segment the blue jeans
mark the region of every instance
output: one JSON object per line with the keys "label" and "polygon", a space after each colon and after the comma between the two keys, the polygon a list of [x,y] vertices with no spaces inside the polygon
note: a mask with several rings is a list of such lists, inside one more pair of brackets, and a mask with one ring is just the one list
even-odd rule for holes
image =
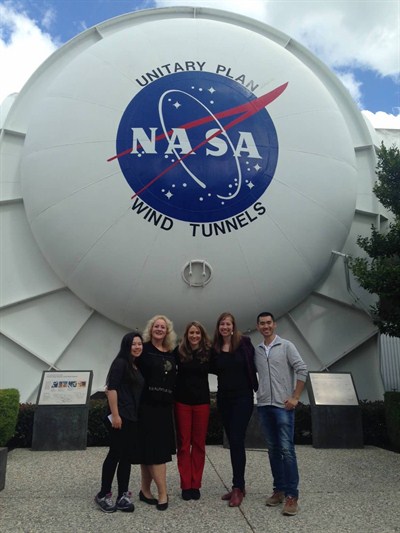
{"label": "blue jeans", "polygon": [[266,439],[268,450],[270,465],[273,478],[273,490],[284,492],[286,496],[298,497],[298,489],[299,477],[294,442],[294,431],[295,411],[273,406],[257,406],[260,423]]}
{"label": "blue jeans", "polygon": [[253,410],[254,401],[252,395],[233,398],[217,398],[218,409],[221,415],[223,425],[227,438],[229,442],[231,462],[233,474],[232,486],[241,490],[245,489],[245,478],[244,478],[246,462],[245,443],[246,432]]}

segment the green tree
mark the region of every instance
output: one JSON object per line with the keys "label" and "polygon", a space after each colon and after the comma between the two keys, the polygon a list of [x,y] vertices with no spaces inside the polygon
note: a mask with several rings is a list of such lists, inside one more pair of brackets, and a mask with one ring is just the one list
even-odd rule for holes
{"label": "green tree", "polygon": [[379,150],[377,168],[377,181],[373,190],[384,207],[392,212],[394,217],[386,232],[381,232],[372,225],[370,237],[358,237],[357,244],[368,254],[368,258],[350,258],[349,266],[360,285],[370,293],[378,295],[379,299],[377,304],[370,307],[374,323],[378,326],[380,332],[393,336],[400,337],[400,150],[394,146],[388,149],[382,143]]}

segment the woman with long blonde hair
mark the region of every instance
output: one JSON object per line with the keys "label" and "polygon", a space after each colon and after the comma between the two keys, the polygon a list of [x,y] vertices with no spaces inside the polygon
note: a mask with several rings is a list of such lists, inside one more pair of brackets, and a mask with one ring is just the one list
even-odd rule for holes
{"label": "woman with long blonde hair", "polygon": [[[172,461],[172,455],[176,453],[175,437],[173,419],[173,405],[176,376],[176,364],[175,357],[172,351],[175,346],[176,338],[172,321],[163,315],[156,315],[149,320],[143,332],[143,352],[139,364],[145,383],[140,409],[139,422],[139,432],[141,444],[141,489],[139,495],[140,500],[150,505],[155,505],[158,510],[163,511],[168,508],[168,497],[166,475],[166,463]],[[154,498],[151,491],[151,485],[153,480],[157,488],[158,498]]]}

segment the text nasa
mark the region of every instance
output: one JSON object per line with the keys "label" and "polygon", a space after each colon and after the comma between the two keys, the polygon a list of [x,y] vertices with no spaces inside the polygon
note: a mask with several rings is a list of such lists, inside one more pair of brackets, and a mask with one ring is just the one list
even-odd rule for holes
{"label": "text nasa", "polygon": [[[251,209],[225,220],[209,223],[189,223],[193,238],[200,235],[207,237],[223,235],[242,228],[253,222],[266,212],[265,206],[258,202],[253,205]],[[157,128],[150,128],[150,135],[142,128],[132,128],[133,136],[131,155],[137,155],[139,146],[144,153],[151,154],[157,154],[156,143],[156,136]],[[167,231],[171,230],[174,224],[172,219],[159,213],[147,205],[136,196],[132,208],[137,214],[141,214],[145,220]],[[179,153],[182,157],[190,153],[189,157],[196,157],[185,129],[181,128],[172,128],[172,133],[165,154]],[[251,132],[240,132],[239,140],[235,149],[235,157],[241,157],[246,156],[253,159],[261,159]],[[218,157],[224,154],[227,149],[226,142],[221,138],[217,137],[208,141],[205,156]],[[205,134],[207,138],[218,130],[212,129]]]}

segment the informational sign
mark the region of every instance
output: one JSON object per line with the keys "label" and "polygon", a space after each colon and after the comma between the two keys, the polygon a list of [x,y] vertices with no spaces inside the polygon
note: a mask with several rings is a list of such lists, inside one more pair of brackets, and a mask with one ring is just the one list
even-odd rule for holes
{"label": "informational sign", "polygon": [[351,373],[315,372],[309,372],[310,385],[309,389],[311,401],[316,405],[327,405],[331,406],[338,405],[346,406],[357,405],[359,404]]}
{"label": "informational sign", "polygon": [[92,371],[44,371],[39,391],[37,405],[85,405],[90,395],[92,376]]}

